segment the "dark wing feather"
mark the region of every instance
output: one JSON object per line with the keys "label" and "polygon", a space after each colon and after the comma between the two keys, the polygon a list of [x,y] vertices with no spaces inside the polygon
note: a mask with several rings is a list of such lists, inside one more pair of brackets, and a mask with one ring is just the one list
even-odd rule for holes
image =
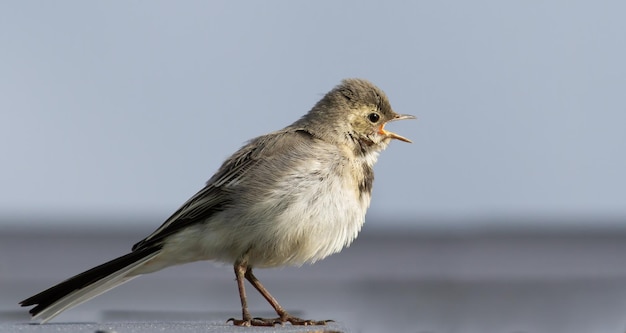
{"label": "dark wing feather", "polygon": [[134,251],[155,245],[161,243],[163,239],[196,222],[205,220],[214,214],[224,209],[227,205],[229,201],[228,197],[221,195],[222,189],[207,185],[182,206],[156,230],[143,240],[133,245],[132,250]]}

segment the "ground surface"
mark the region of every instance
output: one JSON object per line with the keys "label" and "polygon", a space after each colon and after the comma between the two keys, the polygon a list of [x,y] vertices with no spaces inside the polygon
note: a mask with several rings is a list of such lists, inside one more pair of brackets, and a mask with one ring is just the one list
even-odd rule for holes
{"label": "ground surface", "polygon": [[[352,247],[313,266],[257,271],[257,276],[283,305],[293,313],[311,319],[333,319],[337,322],[324,327],[237,328],[225,323],[227,318],[240,316],[238,296],[231,267],[202,263],[184,265],[139,278],[61,315],[46,325],[30,325],[26,309],[17,307],[19,301],[76,273],[124,253],[143,236],[142,232],[53,232],[39,233],[24,230],[0,232],[0,332],[325,332],[492,332],[626,332],[626,234],[612,233],[539,234],[525,233],[501,234],[473,233],[446,235],[404,233],[395,235],[365,232]],[[271,308],[249,287],[250,306],[253,316],[272,316]]]}

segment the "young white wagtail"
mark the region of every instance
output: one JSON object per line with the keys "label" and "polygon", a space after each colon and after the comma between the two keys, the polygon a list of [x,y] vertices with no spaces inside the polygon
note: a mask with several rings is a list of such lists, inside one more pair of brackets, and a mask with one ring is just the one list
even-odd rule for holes
{"label": "young white wagtail", "polygon": [[[226,160],[205,187],[187,201],[153,233],[132,247],[132,252],[79,274],[21,302],[22,307],[36,305],[29,312],[43,324],[60,313],[143,274],[154,272],[169,266],[201,260],[211,260],[233,264],[242,306],[242,319],[229,319],[239,326],[267,326],[288,322],[294,325],[319,325],[327,322],[296,318],[283,309],[253,274],[251,269],[312,263],[340,251],[354,240],[361,228],[370,202],[373,179],[373,166],[379,154],[392,140],[411,141],[384,128],[389,121],[415,118],[410,115],[401,115],[394,112],[384,92],[365,79],[347,79],[328,93],[303,117],[281,130],[255,138]],[[278,314],[278,318],[267,319],[251,317],[247,306],[244,279],[260,292]]]}

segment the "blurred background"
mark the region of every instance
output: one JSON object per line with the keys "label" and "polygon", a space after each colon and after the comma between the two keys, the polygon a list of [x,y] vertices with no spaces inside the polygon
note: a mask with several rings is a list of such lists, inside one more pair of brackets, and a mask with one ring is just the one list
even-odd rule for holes
{"label": "blurred background", "polygon": [[394,130],[414,140],[412,145],[396,142],[381,155],[368,227],[392,228],[407,227],[473,227],[493,217],[515,217],[499,227],[528,226],[528,217],[538,227],[568,228],[572,226],[617,227],[626,215],[626,132],[623,127],[626,120],[626,22],[621,18],[626,6],[621,2],[554,1],[506,2],[495,1],[449,2],[286,2],[124,2],[102,3],[70,1],[36,3],[15,1],[2,3],[0,80],[2,119],[0,130],[4,163],[0,164],[0,209],[5,227],[21,217],[57,218],[69,226],[95,224],[86,217],[107,215],[120,225],[128,225],[132,216],[149,228],[160,222],[201,187],[225,158],[250,138],[287,126],[309,110],[320,97],[346,77],[366,77],[387,92],[396,111],[416,115],[419,120],[392,124]]}
{"label": "blurred background", "polygon": [[[0,3],[0,153],[0,273],[6,283],[38,278],[40,287],[120,254],[154,229],[202,186],[226,157],[251,138],[290,124],[310,109],[319,98],[346,77],[365,77],[386,91],[396,112],[415,114],[419,120],[393,123],[389,129],[413,140],[413,145],[395,141],[381,156],[375,169],[376,181],[362,241],[350,249],[356,259],[318,268],[322,273],[364,262],[366,252],[394,243],[387,259],[368,264],[371,279],[447,280],[597,279],[571,288],[577,291],[609,279],[621,288],[626,276],[623,253],[626,236],[626,97],[626,20],[626,3],[619,1],[535,1],[509,2],[480,0],[423,2],[384,1],[246,2],[211,1],[53,2],[8,1]],[[54,243],[66,246],[60,253],[76,251],[82,263],[48,275],[26,268],[25,262],[64,261],[47,252]],[[401,257],[413,264],[397,271],[393,264],[379,277],[380,262],[399,263]],[[94,259],[85,249],[85,239],[104,242]],[[609,307],[622,314],[626,307],[620,297]],[[619,317],[597,320],[624,328]],[[432,300],[461,304],[434,292]],[[548,287],[536,288],[539,305]],[[530,315],[519,322],[541,322]],[[1,309],[14,309],[13,298]],[[478,301],[468,295],[469,309]],[[616,295],[615,290],[606,289],[602,295]],[[120,246],[111,251],[107,240]],[[37,291],[22,285],[25,294]],[[577,318],[575,311],[565,317]]]}

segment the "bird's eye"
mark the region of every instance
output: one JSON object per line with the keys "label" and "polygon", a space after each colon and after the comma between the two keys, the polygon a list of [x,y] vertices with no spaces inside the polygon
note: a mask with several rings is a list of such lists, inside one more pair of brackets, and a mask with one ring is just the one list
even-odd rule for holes
{"label": "bird's eye", "polygon": [[368,115],[368,119],[373,123],[375,123],[379,121],[380,117],[381,116],[377,113],[371,113]]}

